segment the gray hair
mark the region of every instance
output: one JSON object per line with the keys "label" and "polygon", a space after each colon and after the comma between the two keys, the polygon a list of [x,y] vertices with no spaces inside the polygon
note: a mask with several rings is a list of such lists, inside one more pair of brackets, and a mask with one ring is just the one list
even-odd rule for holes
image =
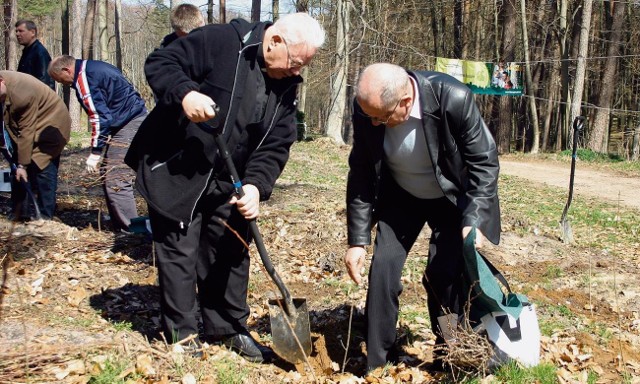
{"label": "gray hair", "polygon": [[325,31],[317,20],[306,13],[300,12],[285,15],[278,19],[273,25],[281,36],[285,39],[287,43],[293,46],[305,43],[309,46],[318,49],[324,44],[325,38]]}
{"label": "gray hair", "polygon": [[172,29],[176,32],[187,34],[192,30],[205,25],[204,18],[198,7],[192,4],[179,4],[172,12],[170,18]]}
{"label": "gray hair", "polygon": [[62,55],[53,59],[50,63],[48,69],[48,74],[56,74],[62,72],[62,69],[70,67],[75,69],[75,63],[76,59],[72,56],[68,55]]}
{"label": "gray hair", "polygon": [[402,96],[410,80],[408,74],[404,68],[390,63],[376,63],[368,66],[361,72],[355,91],[355,95],[357,99],[368,100],[375,96],[379,97],[384,106],[391,108]]}

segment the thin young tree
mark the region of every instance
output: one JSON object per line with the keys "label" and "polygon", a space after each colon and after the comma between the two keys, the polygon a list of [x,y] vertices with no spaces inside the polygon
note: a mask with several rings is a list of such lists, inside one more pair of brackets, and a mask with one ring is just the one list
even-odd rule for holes
{"label": "thin young tree", "polygon": [[260,21],[261,7],[261,0],[252,0],[251,16],[251,20],[252,22],[256,22]]}
{"label": "thin young tree", "polygon": [[121,33],[122,27],[122,23],[121,19],[122,15],[122,0],[115,0],[114,22],[115,30],[115,47],[116,61],[116,65],[122,72],[122,38]]}
{"label": "thin young tree", "polygon": [[532,78],[530,60],[529,46],[527,26],[526,5],[526,0],[522,0],[520,1],[522,21],[522,31],[523,47],[525,59],[525,69],[526,91],[530,97],[528,98],[529,104],[529,112],[531,119],[531,124],[533,132],[530,152],[534,154],[538,153],[539,149],[540,132],[539,127],[538,116],[535,97],[535,92],[536,90]]}
{"label": "thin young tree", "polygon": [[96,0],[88,0],[87,2],[86,15],[84,19],[82,47],[82,59],[93,59],[95,50],[94,49],[94,40],[95,20],[96,4]]}
{"label": "thin young tree", "polygon": [[[584,88],[586,68],[586,59],[588,52],[590,30],[592,11],[593,0],[584,0],[582,15],[582,22],[581,26],[575,79],[574,84],[574,91],[572,95],[570,121],[573,122],[575,118],[581,114],[581,107]],[[572,143],[573,131],[569,129],[568,138],[568,143]]]}
{"label": "thin young tree", "polygon": [[349,61],[348,54],[349,12],[349,0],[338,0],[336,5],[337,17],[336,50],[336,64],[332,81],[330,106],[329,115],[327,120],[326,135],[338,144],[344,144],[343,133],[346,106],[348,65]]}
{"label": "thin young tree", "polygon": [[[510,62],[515,61],[516,35],[516,0],[505,0],[500,11],[500,17],[503,28],[501,36],[501,57],[506,62]],[[498,114],[496,136],[496,143],[498,147],[498,152],[502,154],[510,153],[510,146],[513,129],[512,127],[513,109],[513,101],[511,97],[504,96],[499,98],[498,107]]]}
{"label": "thin young tree", "polygon": [[5,67],[8,70],[16,70],[17,60],[17,50],[15,44],[13,43],[15,38],[15,27],[17,8],[16,0],[4,0],[4,22],[5,26],[4,31]]}
{"label": "thin young tree", "polygon": [[100,60],[109,62],[108,37],[108,29],[107,0],[98,0],[96,9],[97,21],[97,40],[99,44],[99,54]]}
{"label": "thin young tree", "polygon": [[[73,0],[69,24],[70,30],[70,46],[69,53],[76,58],[82,57],[82,15],[83,7],[82,0]],[[69,102],[69,113],[71,118],[73,131],[82,131],[81,122],[81,107],[76,97],[70,97]],[[65,88],[69,88],[67,85]]]}

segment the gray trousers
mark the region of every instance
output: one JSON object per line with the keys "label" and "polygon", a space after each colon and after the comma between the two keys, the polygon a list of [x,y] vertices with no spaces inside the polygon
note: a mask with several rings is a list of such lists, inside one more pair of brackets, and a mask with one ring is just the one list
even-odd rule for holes
{"label": "gray trousers", "polygon": [[382,191],[373,257],[369,274],[369,286],[366,306],[367,328],[367,364],[371,370],[395,359],[396,326],[399,310],[399,297],[403,289],[401,281],[402,271],[408,254],[425,224],[428,224],[432,231],[430,240],[428,265],[423,276],[423,284],[427,292],[427,301],[432,330],[437,336],[437,343],[443,343],[442,333],[438,326],[437,318],[448,312],[460,314],[460,287],[462,268],[462,252],[461,215],[460,210],[444,197],[437,199],[418,199],[404,190],[388,177]]}
{"label": "gray trousers", "polygon": [[134,194],[134,188],[135,172],[124,163],[124,158],[131,142],[141,124],[147,115],[144,115],[132,120],[112,135],[105,149],[104,158],[100,171],[103,182],[103,188],[109,213],[114,231],[127,230],[131,219],[138,216]]}

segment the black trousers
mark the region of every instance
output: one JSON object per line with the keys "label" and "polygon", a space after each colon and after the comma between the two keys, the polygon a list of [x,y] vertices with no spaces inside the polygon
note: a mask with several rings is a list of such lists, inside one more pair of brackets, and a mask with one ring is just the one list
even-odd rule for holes
{"label": "black trousers", "polygon": [[409,252],[425,224],[428,224],[432,232],[430,240],[428,265],[423,276],[423,284],[427,292],[427,301],[432,329],[438,337],[437,342],[443,343],[442,335],[437,325],[437,318],[447,313],[460,314],[460,279],[462,271],[462,248],[461,211],[445,197],[434,199],[419,199],[402,189],[389,176],[380,197],[378,222],[373,257],[369,274],[369,286],[366,305],[367,327],[367,361],[369,368],[380,367],[393,360],[393,349],[396,338],[396,327],[399,309],[399,297],[403,289],[401,281],[402,270]]}
{"label": "black trousers", "polygon": [[225,222],[243,238],[248,244],[250,240],[247,222],[238,212],[236,207],[227,203],[230,197],[228,193],[223,193],[215,186],[201,199],[196,209],[193,220],[187,229],[180,229],[175,221],[169,220],[150,208],[150,219],[158,265],[161,294],[162,327],[167,341],[176,342],[198,332],[196,294],[198,299],[205,335],[215,337],[239,332],[245,328],[249,312],[247,301],[247,292],[250,262],[248,251],[242,242],[221,221]]}
{"label": "black trousers", "polygon": [[28,182],[36,201],[31,201],[26,188],[23,184],[15,179],[15,175],[12,175],[11,188],[12,211],[14,218],[18,219],[25,218],[30,218],[33,212],[31,211],[32,203],[37,205],[43,219],[52,219],[55,214],[58,171],[60,162],[60,156],[51,160],[44,169],[40,169],[33,161],[27,167],[27,172]]}

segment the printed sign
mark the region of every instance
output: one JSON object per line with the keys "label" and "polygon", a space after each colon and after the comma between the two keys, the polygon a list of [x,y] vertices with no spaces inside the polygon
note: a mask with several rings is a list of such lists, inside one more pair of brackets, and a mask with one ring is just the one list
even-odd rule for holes
{"label": "printed sign", "polygon": [[520,64],[513,62],[508,62],[490,63],[457,59],[437,58],[435,70],[441,72],[451,75],[466,85],[475,93],[479,94],[515,96],[521,96],[523,91],[522,68]]}

